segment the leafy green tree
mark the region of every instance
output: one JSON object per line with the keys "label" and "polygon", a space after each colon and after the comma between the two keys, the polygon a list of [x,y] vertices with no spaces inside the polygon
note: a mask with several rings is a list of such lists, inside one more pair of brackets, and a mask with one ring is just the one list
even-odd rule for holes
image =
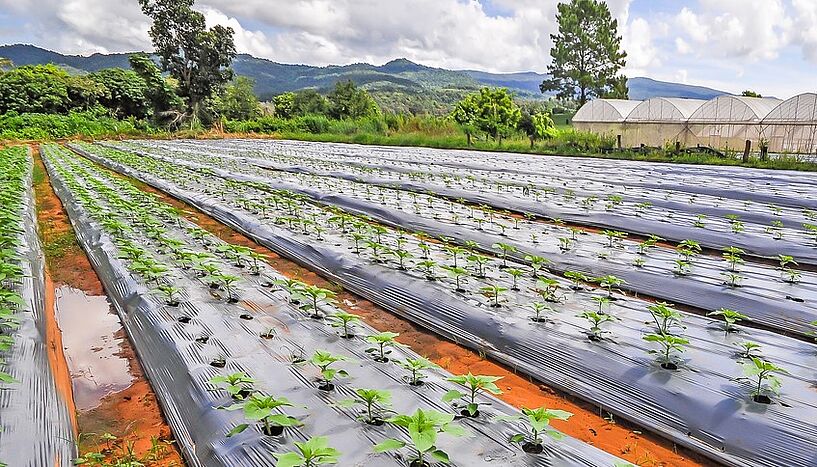
{"label": "leafy green tree", "polygon": [[477,98],[478,116],[476,121],[477,127],[487,135],[498,141],[501,144],[503,138],[507,137],[515,130],[517,123],[521,117],[521,112],[518,106],[514,102],[510,93],[506,88],[482,88],[479,93]]}
{"label": "leafy green tree", "polygon": [[379,113],[379,108],[369,93],[364,90],[359,88],[350,80],[336,83],[335,87],[328,96],[329,104],[329,113],[331,117],[339,119],[351,118],[352,119],[375,115]]}
{"label": "leafy green tree", "polygon": [[329,102],[326,97],[325,97],[313,89],[305,89],[299,91],[294,94],[293,103],[293,115],[299,116],[312,114],[321,115],[328,115],[329,111]]}
{"label": "leafy green tree", "polygon": [[562,3],[558,5],[557,21],[559,25],[559,34],[551,35],[554,45],[550,52],[552,59],[548,68],[551,78],[545,80],[540,86],[541,92],[556,91],[559,98],[578,98],[579,105],[583,105],[592,97],[615,94],[619,97],[627,97],[621,91],[626,91],[626,78],[616,75],[626,64],[626,54],[621,48],[622,37],[618,33],[618,21],[613,19],[605,2],[597,0],[570,0],[570,3]]}
{"label": "leafy green tree", "polygon": [[67,113],[72,110],[86,110],[96,105],[105,94],[106,87],[84,76],[71,76],[63,69],[54,64],[21,66],[0,74],[0,113],[14,112],[23,113]]}
{"label": "leafy green tree", "polygon": [[204,15],[192,9],[195,0],[138,0],[143,13],[153,20],[149,33],[163,69],[178,81],[178,94],[186,99],[187,114],[195,123],[205,109],[205,101],[232,79],[233,74],[230,65],[236,53],[232,28],[217,25],[209,29],[206,28]]}
{"label": "leafy green tree", "polygon": [[161,71],[147,53],[137,53],[131,54],[128,58],[131,68],[137,75],[143,79],[146,85],[146,91],[145,96],[152,110],[151,112],[155,120],[160,121],[167,118],[172,113],[179,113],[175,110],[183,106],[183,100],[177,95],[173,83],[169,80],[162,76]]}
{"label": "leafy green tree", "polygon": [[226,88],[219,100],[219,111],[220,115],[228,119],[235,120],[248,120],[259,117],[261,113],[260,105],[254,91],[254,82],[251,78],[244,76],[237,76]]}
{"label": "leafy green tree", "polygon": [[745,97],[760,98],[764,97],[761,94],[756,92],[752,90],[746,90],[742,92],[742,96]]}
{"label": "leafy green tree", "polygon": [[521,113],[521,118],[517,124],[517,128],[528,136],[532,150],[536,140],[542,139],[546,139],[550,136],[550,132],[554,127],[553,121],[547,113],[539,111],[532,111],[527,109]]}
{"label": "leafy green tree", "polygon": [[0,72],[10,69],[14,67],[13,61],[11,59],[3,57],[0,57]]}
{"label": "leafy green tree", "polygon": [[148,90],[146,82],[135,71],[118,68],[107,68],[88,74],[89,78],[105,87],[107,91],[100,99],[100,104],[109,109],[118,118],[135,117],[141,119],[148,117],[151,109],[150,102],[147,97]]}
{"label": "leafy green tree", "polygon": [[291,118],[294,114],[294,107],[295,93],[288,92],[275,96],[273,99],[274,111],[276,116],[283,118]]}
{"label": "leafy green tree", "polygon": [[450,116],[462,129],[466,135],[468,147],[472,145],[472,135],[478,130],[477,121],[479,114],[479,108],[477,100],[477,94],[470,94],[456,104]]}

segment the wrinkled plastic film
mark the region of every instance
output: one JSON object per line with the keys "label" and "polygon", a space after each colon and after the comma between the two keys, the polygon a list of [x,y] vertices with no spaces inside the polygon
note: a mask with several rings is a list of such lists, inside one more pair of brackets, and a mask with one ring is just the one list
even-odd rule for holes
{"label": "wrinkled plastic film", "polygon": [[[71,410],[72,406],[70,382],[67,374],[57,376],[49,358],[47,314],[54,311],[45,309],[44,257],[39,242],[33,196],[31,171],[29,170],[24,197],[25,204],[21,251],[23,273],[22,285],[18,291],[27,305],[16,314],[21,318],[20,326],[14,333],[15,344],[5,357],[7,370],[18,382],[6,385],[0,392],[0,462],[5,462],[11,467],[72,466],[76,451],[74,429]],[[59,376],[65,379],[63,388],[58,388],[56,380]],[[55,358],[62,358],[61,348]]]}
{"label": "wrinkled plastic film", "polygon": [[[314,244],[305,244],[284,231],[264,225],[252,218],[225,207],[205,196],[180,190],[156,178],[136,172],[115,163],[90,156],[113,169],[133,176],[188,203],[256,240],[278,253],[326,275],[350,290],[419,324],[460,343],[479,350],[552,386],[599,404],[609,411],[671,438],[675,442],[696,450],[720,462],[731,465],[780,465],[807,466],[817,462],[817,429],[808,420],[812,411],[817,418],[813,396],[806,391],[790,395],[797,407],[785,408],[774,406],[760,408],[748,401],[744,389],[737,385],[723,385],[723,374],[735,374],[734,362],[730,361],[730,367],[718,370],[718,374],[692,371],[669,374],[649,365],[632,365],[650,358],[639,350],[628,346],[627,342],[641,340],[641,332],[626,333],[601,346],[558,332],[543,334],[521,321],[490,314],[441,293],[427,283]],[[796,413],[800,416],[793,420],[789,413]]]}

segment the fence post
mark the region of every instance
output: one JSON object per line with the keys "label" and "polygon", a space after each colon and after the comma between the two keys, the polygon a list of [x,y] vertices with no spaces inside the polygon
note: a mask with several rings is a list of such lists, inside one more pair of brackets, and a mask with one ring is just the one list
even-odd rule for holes
{"label": "fence post", "polygon": [[675,153],[678,154],[680,153],[681,149],[681,145],[680,141],[676,141],[675,144]]}
{"label": "fence post", "polygon": [[748,163],[749,159],[750,152],[751,150],[752,144],[751,140],[746,140],[745,145],[744,154],[743,152],[742,162],[744,163]]}
{"label": "fence post", "polygon": [[619,134],[617,136],[617,147],[620,151],[622,148],[622,136],[623,135]]}

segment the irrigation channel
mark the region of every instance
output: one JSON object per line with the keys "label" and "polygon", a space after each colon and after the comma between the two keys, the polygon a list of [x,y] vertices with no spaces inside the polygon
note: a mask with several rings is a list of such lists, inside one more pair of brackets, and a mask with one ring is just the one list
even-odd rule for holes
{"label": "irrigation channel", "polygon": [[[618,465],[621,460],[569,437],[542,439],[543,454],[530,456],[508,441],[519,429],[519,422],[503,419],[517,411],[488,394],[477,394],[473,411],[448,394],[458,386],[442,368],[423,368],[423,383],[412,385],[411,373],[393,362],[419,361],[419,356],[383,336],[384,350],[359,336],[381,335],[363,323],[352,323],[351,333],[359,338],[346,338],[329,324],[343,315],[324,292],[289,281],[252,252],[224,242],[180,216],[175,208],[63,148],[50,144],[40,148],[54,188],[66,208],[78,238],[99,275],[144,367],[188,465],[267,465],[286,452],[296,449],[294,442],[318,442],[327,436],[331,446],[340,449],[340,465],[404,465],[411,459],[410,436],[396,425],[379,421],[394,412],[412,414],[418,407],[426,411],[427,419],[440,433],[432,455],[438,459],[450,454],[453,465]],[[342,402],[356,397],[354,388],[367,387],[391,391],[390,406],[381,400],[370,414],[363,405]],[[211,378],[242,372],[250,381],[240,381],[233,397]],[[253,420],[254,411],[224,409],[273,405],[270,415]],[[373,452],[373,446],[389,439],[397,454]],[[249,399],[237,400],[252,390],[259,392]]]}
{"label": "irrigation channel", "polygon": [[[577,190],[594,188],[583,182],[569,193],[548,190],[525,178],[539,166],[556,175],[547,157],[522,166],[517,156],[477,155],[465,161],[465,153],[386,149],[284,142],[226,141],[205,143],[151,142],[72,146],[89,159],[162,190],[242,232],[277,253],[317,271],[355,293],[422,326],[519,369],[546,384],[576,396],[726,465],[805,466],[817,463],[817,392],[815,386],[817,349],[809,333],[813,331],[815,275],[797,268],[792,259],[807,265],[815,250],[812,237],[783,222],[763,228],[747,219],[757,208],[752,198],[782,200],[772,215],[781,216],[798,201],[762,184],[759,173],[725,171],[723,177],[734,176],[736,197],[732,199],[712,168],[691,168],[701,177],[687,190],[683,174],[661,166],[610,166],[608,161],[588,161],[589,168],[574,166],[564,184],[596,176],[612,184],[611,173],[634,186],[715,197],[713,207],[728,209],[740,218],[709,219],[701,226],[683,226],[691,210],[676,209],[671,218],[658,203],[629,208],[626,200],[608,197],[604,208],[576,200]],[[616,218],[621,232],[600,234],[587,229],[566,230],[555,217],[534,209],[549,210],[561,203],[589,204],[563,209],[565,221],[591,225]],[[490,185],[473,173],[494,166],[523,180]],[[624,240],[625,233],[646,235],[645,226],[657,229],[659,236],[682,244],[674,249],[657,239],[644,245]],[[725,312],[726,323],[703,314],[731,303],[754,304],[739,314]],[[807,195],[810,185],[791,174],[771,174],[770,179],[786,177]],[[779,270],[756,258],[783,255]],[[667,299],[693,308],[680,311],[653,299]],[[710,255],[711,249],[731,247],[723,261]],[[666,185],[648,182],[657,170],[666,176]],[[495,212],[498,208],[533,214],[528,218]],[[54,157],[70,164],[68,156],[52,146]],[[553,167],[567,167],[571,160],[553,159]],[[525,197],[532,197],[523,205],[506,206]],[[689,288],[693,291],[677,294],[668,289]],[[706,288],[708,301],[696,301]],[[424,163],[428,172],[415,172]],[[432,165],[445,174],[432,174]],[[374,162],[387,168],[370,169]]]}

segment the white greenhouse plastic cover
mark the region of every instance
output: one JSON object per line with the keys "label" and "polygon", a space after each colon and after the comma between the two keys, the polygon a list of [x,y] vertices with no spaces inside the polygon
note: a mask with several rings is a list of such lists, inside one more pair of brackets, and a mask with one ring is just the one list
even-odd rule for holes
{"label": "white greenhouse plastic cover", "polygon": [[573,122],[584,122],[588,123],[599,122],[606,123],[623,122],[633,109],[639,105],[642,101],[617,99],[596,99],[590,101],[580,108],[573,118]]}
{"label": "white greenhouse plastic cover", "polygon": [[625,121],[629,122],[682,123],[687,122],[694,112],[708,101],[695,99],[667,98],[659,97],[649,99],[642,102],[634,108]]}
{"label": "white greenhouse plastic cover", "polygon": [[813,93],[805,93],[793,97],[781,103],[767,115],[763,122],[776,124],[785,123],[806,123],[817,124],[817,94]]}
{"label": "white greenhouse plastic cover", "polygon": [[723,95],[707,101],[694,112],[689,119],[690,122],[699,123],[756,123],[762,120],[783,101],[776,98],[756,98],[727,95]]}

